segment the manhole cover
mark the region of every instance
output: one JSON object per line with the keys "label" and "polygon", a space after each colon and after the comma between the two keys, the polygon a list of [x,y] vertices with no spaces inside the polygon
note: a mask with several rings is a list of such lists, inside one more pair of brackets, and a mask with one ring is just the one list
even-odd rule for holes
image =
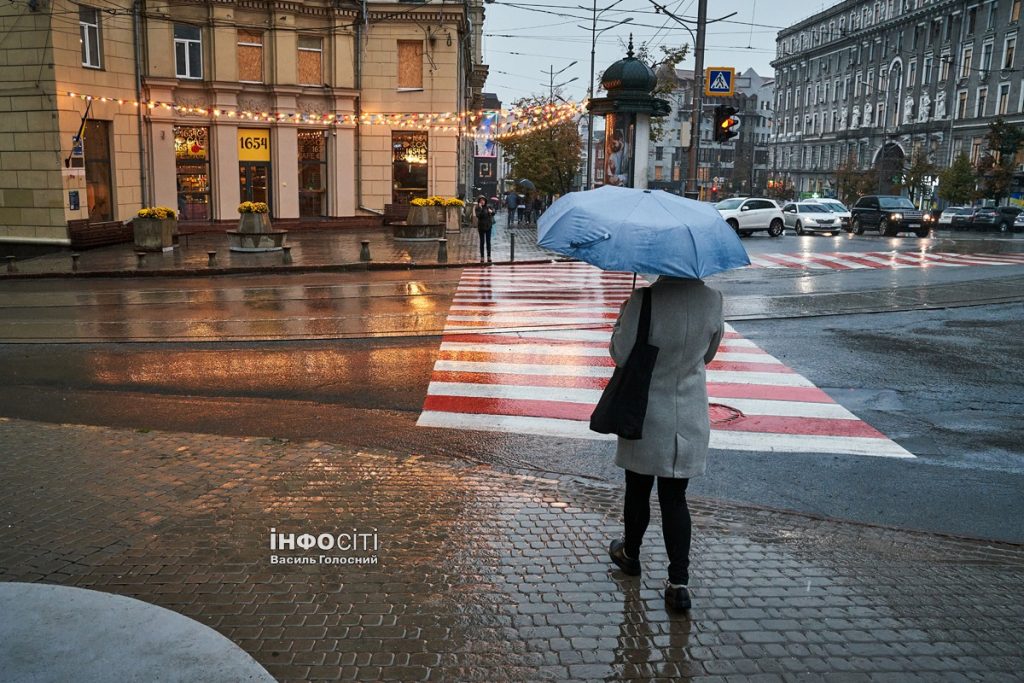
{"label": "manhole cover", "polygon": [[714,403],[709,404],[709,414],[711,425],[728,423],[743,417],[743,413],[736,409],[725,405]]}

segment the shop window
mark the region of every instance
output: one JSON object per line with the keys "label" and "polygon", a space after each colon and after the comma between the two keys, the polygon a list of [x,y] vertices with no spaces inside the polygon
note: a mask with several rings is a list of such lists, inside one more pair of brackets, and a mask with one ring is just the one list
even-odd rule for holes
{"label": "shop window", "polygon": [[209,147],[209,127],[196,127],[174,126],[174,134],[177,192],[177,209],[181,220],[189,220],[206,221],[211,219],[210,208],[210,170]]}
{"label": "shop window", "polygon": [[300,84],[307,85],[323,85],[323,59],[322,38],[309,36],[298,36],[298,79]]}
{"label": "shop window", "polygon": [[316,130],[312,131],[299,131],[298,136],[299,190],[299,208],[301,217],[321,217],[327,215],[326,198],[327,160],[326,153],[326,131]]}
{"label": "shop window", "polygon": [[397,203],[406,203],[414,197],[426,197],[428,185],[428,136],[427,132],[392,131],[393,166],[392,173],[393,195],[392,202]]}
{"label": "shop window", "polygon": [[84,132],[85,175],[86,179],[89,220],[93,222],[111,221],[114,217],[110,138],[110,121],[86,120]]}
{"label": "shop window", "polygon": [[177,78],[202,79],[202,55],[201,32],[199,27],[183,24],[174,24],[174,39]]}
{"label": "shop window", "polygon": [[263,82],[263,33],[245,30],[238,30],[237,54],[238,64],[238,80],[245,82]]}
{"label": "shop window", "polygon": [[79,22],[82,65],[91,68],[102,68],[102,61],[100,17],[98,9],[86,6],[79,5]]}
{"label": "shop window", "polygon": [[398,89],[414,89],[419,90],[423,88],[423,41],[400,41],[398,43]]}

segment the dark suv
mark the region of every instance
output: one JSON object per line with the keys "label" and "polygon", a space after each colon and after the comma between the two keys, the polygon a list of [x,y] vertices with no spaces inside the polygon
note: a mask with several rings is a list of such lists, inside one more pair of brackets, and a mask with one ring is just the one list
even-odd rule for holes
{"label": "dark suv", "polygon": [[970,220],[970,226],[977,230],[983,230],[994,229],[1004,232],[1010,231],[1018,214],[1021,213],[1021,209],[1013,206],[1002,206],[998,207],[980,207],[975,210]]}
{"label": "dark suv", "polygon": [[929,227],[924,222],[924,213],[917,209],[909,199],[900,196],[886,195],[870,195],[859,198],[851,210],[852,227],[855,233],[859,235],[864,233],[866,229],[877,229],[880,235],[895,236],[898,232],[911,231],[921,238],[929,236]]}

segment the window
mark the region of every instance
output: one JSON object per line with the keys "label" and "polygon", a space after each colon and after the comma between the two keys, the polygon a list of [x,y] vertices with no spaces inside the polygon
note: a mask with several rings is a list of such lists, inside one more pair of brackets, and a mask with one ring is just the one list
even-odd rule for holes
{"label": "window", "polygon": [[985,78],[991,68],[992,62],[993,46],[993,42],[986,42],[982,48],[982,53],[979,67],[982,72],[981,78]]}
{"label": "window", "polygon": [[970,160],[972,164],[977,164],[980,157],[981,147],[982,142],[980,138],[972,138],[971,145]]}
{"label": "window", "polygon": [[660,166],[654,166],[654,180],[658,181],[663,180],[663,168]]}
{"label": "window", "polygon": [[969,77],[972,69],[973,51],[973,46],[965,46],[961,53],[961,66],[959,78],[964,79]]}
{"label": "window", "polygon": [[327,215],[326,196],[327,163],[326,150],[326,130],[298,131],[299,212],[301,217],[321,217]]}
{"label": "window", "polygon": [[1010,85],[1009,83],[1003,83],[999,85],[996,115],[1003,115],[1008,114]]}
{"label": "window", "polygon": [[298,42],[297,67],[299,84],[306,85],[323,85],[322,56],[322,38],[312,36],[298,36]]}
{"label": "window", "polygon": [[176,76],[179,78],[202,79],[202,52],[200,27],[184,24],[174,24],[174,42],[176,66]]}
{"label": "window", "polygon": [[79,10],[80,38],[81,47],[82,65],[91,68],[102,68],[101,39],[99,17],[98,9],[80,5]]}
{"label": "window", "polygon": [[245,82],[263,82],[263,33],[246,30],[239,30],[237,35],[238,44],[237,48],[238,70],[238,80]]}
{"label": "window", "polygon": [[931,81],[932,69],[932,63],[933,61],[931,56],[923,57],[921,82],[923,86],[929,85]]}
{"label": "window", "polygon": [[917,65],[916,61],[911,61],[908,66],[907,75],[907,86],[912,88],[915,84],[916,78]]}
{"label": "window", "polygon": [[177,196],[177,208],[180,220],[198,220],[205,221],[210,219],[210,184],[209,129],[205,127],[195,127],[175,126],[173,130],[176,162]]}
{"label": "window", "polygon": [[423,89],[423,41],[400,41],[398,43],[398,89]]}
{"label": "window", "polygon": [[855,79],[854,97],[860,97],[862,90],[863,77],[862,73],[857,72]]}
{"label": "window", "polygon": [[1012,69],[1015,56],[1016,35],[1006,37],[1004,44],[1004,48],[1002,60],[1002,69]]}
{"label": "window", "polygon": [[995,25],[995,19],[996,3],[993,1],[988,4],[988,11],[986,27],[987,30],[993,30]]}
{"label": "window", "polygon": [[1021,10],[1021,0],[1014,0],[1011,8],[1010,19],[1013,23],[1019,21]]}
{"label": "window", "polygon": [[428,183],[428,136],[427,132],[392,131],[392,144],[393,166],[392,173],[393,203],[407,203],[413,197],[427,197]]}
{"label": "window", "polygon": [[968,10],[965,20],[963,35],[966,39],[966,37],[974,34],[976,23],[977,7],[973,7]]}
{"label": "window", "polygon": [[84,134],[85,176],[89,220],[96,222],[114,220],[114,208],[116,201],[114,194],[115,187],[112,182],[111,145],[111,121],[87,119],[85,123]]}
{"label": "window", "polygon": [[949,51],[944,51],[940,56],[940,60],[939,81],[944,81],[948,79],[950,71],[951,58]]}
{"label": "window", "polygon": [[977,89],[976,106],[974,115],[977,117],[981,117],[985,116],[985,110],[987,102],[988,87],[981,87]]}
{"label": "window", "polygon": [[658,145],[655,149],[655,159],[659,161],[663,159],[663,156],[664,148]]}
{"label": "window", "polygon": [[957,105],[956,118],[961,119],[966,118],[967,112],[967,90],[958,91],[958,100]]}

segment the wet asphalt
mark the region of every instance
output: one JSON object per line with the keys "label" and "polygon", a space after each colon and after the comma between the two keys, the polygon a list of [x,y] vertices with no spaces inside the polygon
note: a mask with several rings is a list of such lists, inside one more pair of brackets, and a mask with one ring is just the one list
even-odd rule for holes
{"label": "wet asphalt", "polygon": [[[61,280],[0,282],[0,337],[12,343],[0,344],[0,415],[37,420],[336,442],[350,447],[456,456],[511,468],[567,473],[617,482],[611,444],[508,434],[487,434],[415,427],[439,342],[438,337],[459,270],[417,272],[255,276],[74,282]],[[693,482],[694,494],[872,523],[1017,542],[1024,542],[1024,352],[1020,349],[1024,333],[1024,265],[869,271],[746,270],[714,279],[730,300],[732,322],[739,332],[829,393],[834,399],[919,457],[910,461],[848,456],[714,452],[707,477]],[[1024,238],[959,238],[788,237],[745,239],[749,252],[881,251],[918,248],[969,253],[1024,252]]]}

